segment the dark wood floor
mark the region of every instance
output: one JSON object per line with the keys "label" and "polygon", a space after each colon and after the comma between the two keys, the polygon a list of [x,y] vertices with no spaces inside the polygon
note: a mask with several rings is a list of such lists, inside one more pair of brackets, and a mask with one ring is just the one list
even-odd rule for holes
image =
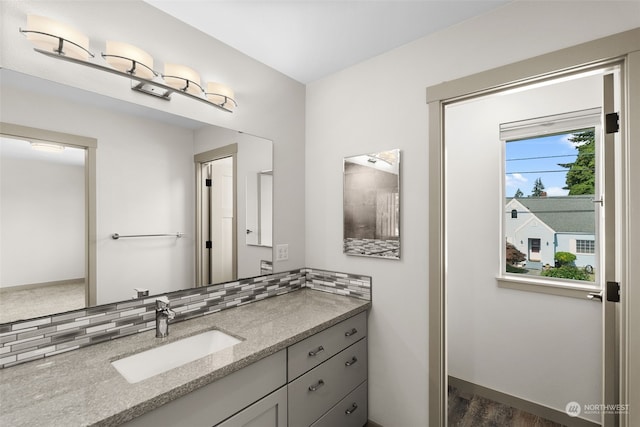
{"label": "dark wood floor", "polygon": [[510,427],[563,427],[562,425],[525,412],[509,406],[498,403],[477,395],[459,392],[456,388],[449,386],[448,395],[448,421],[449,427],[501,427],[505,426]]}

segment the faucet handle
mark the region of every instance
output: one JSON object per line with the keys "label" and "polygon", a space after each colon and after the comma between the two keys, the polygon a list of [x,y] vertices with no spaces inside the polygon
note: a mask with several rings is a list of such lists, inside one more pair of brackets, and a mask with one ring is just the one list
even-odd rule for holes
{"label": "faucet handle", "polygon": [[169,300],[167,296],[161,296],[156,298],[156,308],[157,310],[164,309],[169,307]]}

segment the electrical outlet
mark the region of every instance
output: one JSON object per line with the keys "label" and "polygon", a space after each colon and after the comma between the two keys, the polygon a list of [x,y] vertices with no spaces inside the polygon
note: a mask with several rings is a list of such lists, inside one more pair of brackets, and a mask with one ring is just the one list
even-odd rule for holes
{"label": "electrical outlet", "polygon": [[279,244],[281,245],[276,245],[276,261],[283,261],[288,260],[288,244]]}

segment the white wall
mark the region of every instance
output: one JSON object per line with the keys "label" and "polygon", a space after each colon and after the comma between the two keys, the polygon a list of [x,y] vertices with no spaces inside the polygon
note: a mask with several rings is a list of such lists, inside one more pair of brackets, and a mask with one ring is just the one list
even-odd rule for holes
{"label": "white wall", "polygon": [[[428,132],[425,87],[640,26],[640,4],[636,2],[532,2],[516,1],[491,12],[362,63],[307,86],[306,195],[306,266],[373,275],[373,307],[370,317],[369,343],[370,365],[370,419],[386,426],[427,426],[428,407],[428,338],[427,334],[428,240]],[[402,213],[401,224],[402,260],[394,261],[344,256],[342,250],[342,157],[385,149],[400,148],[402,152]]]}
{"label": "white wall", "polygon": [[[275,243],[289,243],[289,260],[274,265],[275,272],[305,266],[304,240],[304,217],[299,210],[289,209],[304,193],[304,139],[305,89],[303,85],[277,72],[222,43],[138,0],[114,3],[107,0],[68,2],[70,1],[1,1],[2,30],[0,66],[130,102],[134,105],[143,105],[179,116],[268,138],[274,142],[274,169],[281,171],[274,178],[274,203],[278,211],[274,218]],[[57,60],[33,52],[31,43],[17,30],[26,25],[26,15],[31,13],[42,15],[70,24],[90,37],[92,50],[99,55],[108,39],[131,43],[149,52],[156,61],[154,67],[162,71],[163,61],[185,64],[199,71],[204,81],[221,81],[234,89],[239,106],[232,115],[177,95],[167,102],[131,91],[129,81],[121,77]],[[60,130],[54,123],[50,130]]]}
{"label": "white wall", "polygon": [[65,280],[81,279],[85,277],[85,196],[84,151],[71,148],[55,153],[33,151],[28,141],[0,138],[0,255],[0,288]]}
{"label": "white wall", "polygon": [[[445,111],[445,130],[448,154],[446,164],[447,255],[448,259],[447,305],[448,373],[455,377],[562,411],[569,402],[597,402],[601,401],[602,331],[601,305],[587,300],[499,288],[495,278],[499,276],[502,238],[501,220],[504,216],[500,189],[504,178],[501,173],[503,145],[499,137],[499,125],[503,123],[598,107],[602,97],[602,76],[593,76],[506,95],[492,96],[450,106]],[[593,414],[586,417],[599,423],[599,414]],[[523,188],[533,186],[531,179]]]}
{"label": "white wall", "polygon": [[[97,138],[98,142],[96,171],[97,245],[97,303],[101,304],[130,298],[135,287],[148,288],[152,294],[185,288],[194,283],[193,209],[194,205],[193,131],[151,120],[132,116],[58,97],[53,97],[14,87],[3,86],[0,104],[2,108],[2,120],[11,123]],[[179,231],[188,233],[184,238],[112,239],[111,234],[153,234]]]}

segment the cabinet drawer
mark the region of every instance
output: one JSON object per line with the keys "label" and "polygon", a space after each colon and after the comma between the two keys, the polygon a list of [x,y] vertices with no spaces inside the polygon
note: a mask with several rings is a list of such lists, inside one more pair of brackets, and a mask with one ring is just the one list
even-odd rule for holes
{"label": "cabinet drawer", "polygon": [[288,380],[291,381],[306,372],[333,356],[333,355],[366,336],[367,331],[366,312],[363,312],[355,316],[345,320],[325,330],[311,336],[288,348]]}
{"label": "cabinet drawer", "polygon": [[289,400],[289,427],[307,427],[315,421],[360,384],[367,379],[367,339],[364,338],[326,361],[289,384],[288,388]]}
{"label": "cabinet drawer", "polygon": [[362,427],[368,422],[368,393],[367,380],[352,392],[318,420],[310,427]]}

